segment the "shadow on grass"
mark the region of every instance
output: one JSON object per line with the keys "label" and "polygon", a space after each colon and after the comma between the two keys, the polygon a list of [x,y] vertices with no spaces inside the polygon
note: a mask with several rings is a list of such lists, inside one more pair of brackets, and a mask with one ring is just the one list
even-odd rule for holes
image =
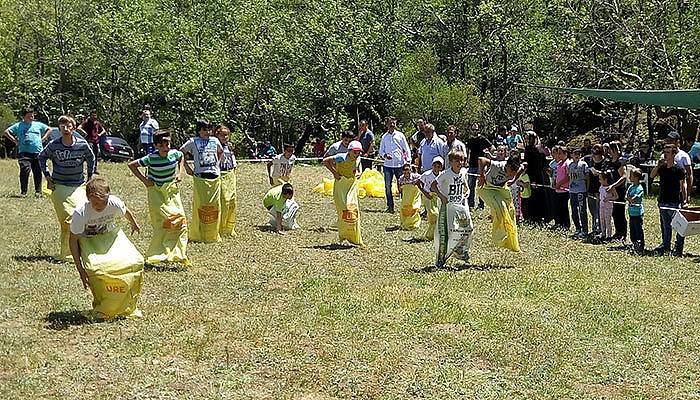
{"label": "shadow on grass", "polygon": [[346,244],[342,244],[334,243],[332,244],[309,246],[304,247],[304,248],[309,249],[317,249],[331,251],[344,250],[348,250],[356,248],[356,246]]}
{"label": "shadow on grass", "polygon": [[510,269],[516,268],[512,265],[490,264],[460,264],[458,265],[451,265],[440,268],[438,268],[433,265],[417,268],[412,269],[412,272],[419,273],[432,273],[442,271],[448,272],[473,271],[490,271]]}
{"label": "shadow on grass", "polygon": [[53,330],[64,330],[71,326],[78,326],[96,323],[96,321],[90,319],[85,314],[91,311],[86,311],[84,312],[76,310],[71,310],[69,311],[56,311],[50,312],[44,320],[47,324],[45,328]]}
{"label": "shadow on grass", "polygon": [[392,214],[392,215],[395,213],[389,213],[384,209],[363,209],[362,212],[373,213],[381,213]]}
{"label": "shadow on grass", "polygon": [[397,225],[393,226],[390,226],[386,228],[385,229],[386,232],[394,232],[399,231],[401,230],[401,226]]}
{"label": "shadow on grass", "polygon": [[144,263],[144,270],[148,271],[161,272],[187,272],[187,267],[182,265],[174,264],[156,264]]}
{"label": "shadow on grass", "polygon": [[306,231],[318,233],[324,233],[333,232],[337,232],[337,227],[328,227],[318,226],[320,227],[306,229]]}
{"label": "shadow on grass", "polygon": [[428,242],[428,240],[423,238],[414,237],[412,238],[406,238],[402,239],[403,242],[411,244],[422,243]]}
{"label": "shadow on grass", "polygon": [[272,230],[271,226],[266,224],[267,225],[259,225],[255,226],[255,229],[262,232],[271,232]]}
{"label": "shadow on grass", "polygon": [[12,259],[19,262],[39,262],[44,261],[53,264],[62,264],[62,261],[57,259],[52,256],[44,255],[13,255]]}

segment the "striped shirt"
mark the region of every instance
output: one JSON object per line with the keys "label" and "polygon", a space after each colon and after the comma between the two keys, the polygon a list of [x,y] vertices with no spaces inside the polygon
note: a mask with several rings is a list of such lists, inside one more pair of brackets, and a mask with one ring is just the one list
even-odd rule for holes
{"label": "striped shirt", "polygon": [[162,186],[162,185],[173,181],[177,172],[177,164],[183,158],[183,153],[177,150],[171,149],[165,157],[160,156],[159,152],[155,152],[147,155],[138,160],[140,166],[147,167],[147,175],[148,179],[154,182],[158,186]]}
{"label": "striped shirt", "polygon": [[[49,142],[39,155],[39,160],[40,166],[45,176],[50,176],[54,183],[66,186],[76,187],[82,185],[85,181],[83,163],[87,163],[87,176],[89,180],[94,173],[95,163],[95,157],[88,143],[84,138],[73,136],[73,143],[69,146],[64,145],[61,137]],[[50,174],[46,163],[49,158],[52,162],[52,170]]]}

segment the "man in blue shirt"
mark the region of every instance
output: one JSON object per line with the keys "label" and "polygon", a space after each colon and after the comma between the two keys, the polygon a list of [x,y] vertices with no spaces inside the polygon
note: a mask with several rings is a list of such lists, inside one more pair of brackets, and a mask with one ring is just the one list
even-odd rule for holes
{"label": "man in blue shirt", "polygon": [[159,129],[159,124],[155,119],[151,118],[151,114],[150,107],[144,107],[144,109],[142,112],[142,121],[139,126],[140,136],[141,149],[143,154],[147,155],[156,151],[153,143],[153,135],[155,131]]}
{"label": "man in blue shirt", "polygon": [[34,120],[34,110],[26,107],[23,111],[23,120],[14,124],[4,131],[4,135],[18,147],[18,161],[20,169],[20,182],[21,196],[26,198],[28,187],[29,175],[31,170],[33,176],[35,192],[37,197],[41,196],[41,189],[42,175],[38,158],[39,153],[43,150],[42,142],[48,138],[51,132],[51,128],[44,124]]}
{"label": "man in blue shirt", "polygon": [[375,151],[374,146],[375,137],[372,131],[368,129],[368,122],[365,120],[361,120],[359,124],[359,131],[357,139],[362,145],[362,157],[361,162],[362,172],[366,169],[371,169],[374,155]]}
{"label": "man in blue shirt", "polygon": [[422,140],[418,149],[418,158],[419,162],[418,164],[421,168],[421,173],[425,172],[432,169],[432,161],[435,157],[439,156],[445,159],[447,158],[448,148],[445,142],[434,134],[435,129],[432,124],[426,124],[424,130],[425,138]]}

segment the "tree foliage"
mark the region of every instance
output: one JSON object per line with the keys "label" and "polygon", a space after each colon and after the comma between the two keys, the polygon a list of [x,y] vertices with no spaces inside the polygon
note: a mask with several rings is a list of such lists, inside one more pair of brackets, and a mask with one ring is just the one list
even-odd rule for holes
{"label": "tree foliage", "polygon": [[425,116],[442,129],[449,123],[464,124],[475,118],[491,124],[529,120],[567,102],[579,101],[519,85],[525,83],[608,88],[689,88],[698,86],[699,2],[648,0],[523,1],[465,0],[366,0],[288,0],[277,2],[262,0],[135,0],[97,1],[72,0],[4,0],[0,6],[0,103],[14,110],[30,104],[37,108],[41,118],[52,122],[62,113],[84,113],[96,107],[112,130],[134,139],[141,106],[150,103],[162,125],[189,135],[197,117],[228,122],[238,134],[276,142],[325,134],[334,135],[363,118],[379,123],[385,115],[397,113],[405,126],[412,118]]}

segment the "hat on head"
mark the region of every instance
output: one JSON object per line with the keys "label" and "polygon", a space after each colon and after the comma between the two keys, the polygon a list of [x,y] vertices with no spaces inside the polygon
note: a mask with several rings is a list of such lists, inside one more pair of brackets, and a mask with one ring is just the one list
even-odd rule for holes
{"label": "hat on head", "polygon": [[672,131],[668,133],[667,138],[676,140],[679,139],[680,139],[680,137],[679,133],[675,131]]}
{"label": "hat on head", "polygon": [[348,150],[352,151],[356,150],[358,151],[362,151],[362,146],[360,142],[358,141],[353,141],[349,143]]}
{"label": "hat on head", "polygon": [[519,130],[517,126],[516,125],[512,125],[510,129],[510,131],[513,131],[518,132]]}
{"label": "hat on head", "polygon": [[437,162],[441,163],[441,165],[444,165],[444,161],[443,157],[439,156],[435,156],[432,161],[432,165],[433,164]]}

